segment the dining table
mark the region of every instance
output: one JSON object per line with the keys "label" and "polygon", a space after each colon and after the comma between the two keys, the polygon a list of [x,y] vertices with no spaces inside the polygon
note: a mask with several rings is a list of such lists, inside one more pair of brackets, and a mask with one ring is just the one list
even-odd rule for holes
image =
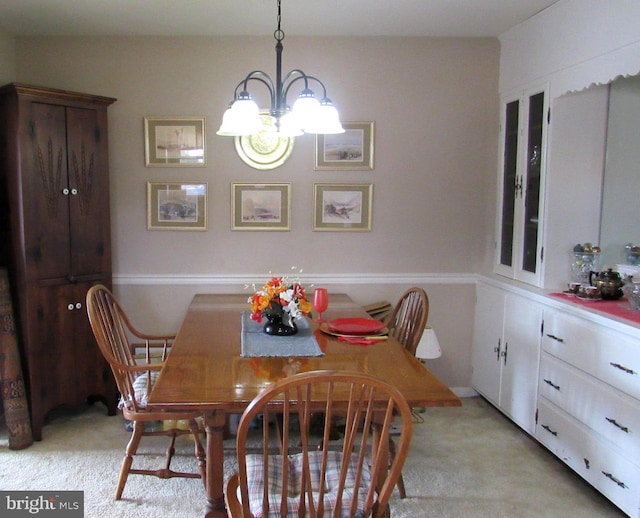
{"label": "dining table", "polygon": [[[242,340],[244,329],[242,321],[249,311],[248,296],[244,294],[196,294],[190,303],[164,366],[149,396],[148,405],[150,409],[169,411],[194,410],[202,414],[205,423],[206,445],[205,516],[209,518],[226,516],[223,492],[224,488],[224,440],[229,416],[242,413],[250,403],[266,386],[295,373],[319,370],[359,372],[378,377],[397,387],[412,407],[449,406],[461,406],[461,400],[442,382],[396,340],[390,336],[385,339],[367,341],[366,345],[344,340],[321,323],[307,318],[311,334],[317,343],[320,355],[302,356],[271,356],[266,346],[264,355],[243,355]],[[366,311],[346,294],[330,293],[328,308],[322,315],[326,323],[338,318],[368,318]],[[278,337],[277,340],[287,340],[291,337]]]}

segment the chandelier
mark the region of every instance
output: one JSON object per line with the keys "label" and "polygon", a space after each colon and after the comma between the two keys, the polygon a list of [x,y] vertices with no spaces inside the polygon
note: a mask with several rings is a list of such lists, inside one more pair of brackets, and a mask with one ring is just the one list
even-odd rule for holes
{"label": "chandelier", "polygon": [[[277,0],[277,29],[273,32],[276,43],[276,79],[275,84],[268,74],[260,70],[252,71],[236,86],[233,99],[223,116],[222,124],[216,134],[224,136],[239,136],[254,135],[264,128],[259,109],[248,89],[249,81],[256,81],[266,86],[270,95],[270,104],[269,115],[275,119],[274,129],[283,137],[299,136],[305,133],[328,134],[337,134],[345,131],[340,122],[338,112],[327,95],[325,86],[318,78],[308,75],[300,69],[292,69],[282,80],[282,57],[284,32],[281,28],[281,1]],[[287,96],[291,87],[300,80],[304,86],[291,109],[287,103]],[[322,97],[319,101],[309,87],[309,83],[317,83],[322,89]]]}

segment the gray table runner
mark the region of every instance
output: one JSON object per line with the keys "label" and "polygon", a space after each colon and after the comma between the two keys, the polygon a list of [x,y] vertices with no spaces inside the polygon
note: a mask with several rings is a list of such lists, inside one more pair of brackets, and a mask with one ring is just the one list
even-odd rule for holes
{"label": "gray table runner", "polygon": [[242,312],[241,357],[283,357],[322,356],[323,352],[314,336],[308,320],[304,317],[295,321],[298,328],[298,334],[291,336],[272,336],[263,332],[264,323],[258,323],[250,319],[250,313]]}

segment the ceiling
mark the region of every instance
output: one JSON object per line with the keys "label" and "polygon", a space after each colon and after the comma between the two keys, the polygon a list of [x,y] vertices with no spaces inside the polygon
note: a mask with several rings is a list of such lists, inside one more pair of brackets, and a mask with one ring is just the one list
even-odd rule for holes
{"label": "ceiling", "polygon": [[[276,0],[0,0],[0,31],[16,36],[57,35],[116,35],[121,36],[144,35],[271,35],[276,26]],[[383,35],[389,36],[482,37],[497,36],[559,0],[282,0],[282,26],[287,35],[350,35],[354,36]]]}

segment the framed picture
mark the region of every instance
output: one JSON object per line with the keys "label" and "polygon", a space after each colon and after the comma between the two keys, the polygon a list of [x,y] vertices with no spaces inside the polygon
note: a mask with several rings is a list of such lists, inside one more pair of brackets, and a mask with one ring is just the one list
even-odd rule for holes
{"label": "framed picture", "polygon": [[207,183],[169,183],[147,182],[147,196],[148,230],[206,230],[207,226],[206,204],[207,192]]}
{"label": "framed picture", "polygon": [[261,184],[251,183],[232,183],[231,187],[232,207],[232,230],[259,230],[286,231],[290,230],[290,201],[291,183],[265,183]]}
{"label": "framed picture", "polygon": [[149,167],[204,167],[206,163],[205,156],[205,117],[175,117],[171,118],[155,117],[144,117],[145,141],[145,165]]}
{"label": "framed picture", "polygon": [[371,231],[373,184],[324,184],[316,183],[314,187],[314,230],[321,231]]}
{"label": "framed picture", "polygon": [[374,170],[374,122],[344,122],[345,133],[341,134],[316,135],[315,170]]}

